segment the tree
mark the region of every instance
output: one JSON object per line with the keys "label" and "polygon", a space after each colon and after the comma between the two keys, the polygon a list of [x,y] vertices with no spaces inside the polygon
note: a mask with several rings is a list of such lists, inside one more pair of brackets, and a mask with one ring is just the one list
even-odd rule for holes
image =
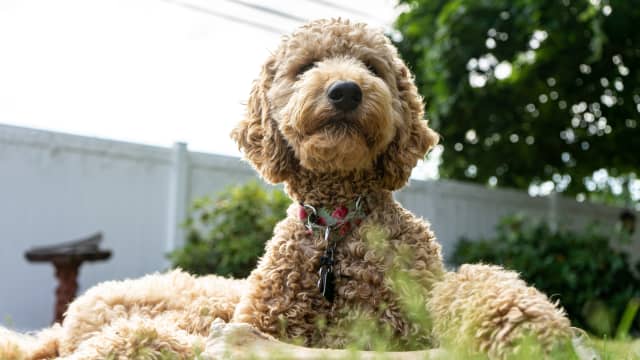
{"label": "tree", "polygon": [[575,194],[592,190],[584,180],[599,169],[606,169],[611,176],[627,176],[640,168],[640,30],[640,0],[399,0],[406,9],[395,22],[402,38],[396,45],[416,75],[418,85],[426,101],[426,112],[436,130],[442,134],[444,149],[441,176],[520,188],[552,180],[557,190]]}

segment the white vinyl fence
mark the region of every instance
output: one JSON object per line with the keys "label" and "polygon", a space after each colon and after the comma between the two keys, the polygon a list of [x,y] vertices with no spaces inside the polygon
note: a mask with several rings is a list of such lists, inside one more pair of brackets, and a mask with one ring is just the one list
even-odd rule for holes
{"label": "white vinyl fence", "polygon": [[[104,234],[103,247],[113,251],[113,257],[107,262],[85,263],[80,270],[80,292],[101,281],[136,277],[152,272],[167,269],[166,252],[182,244],[183,236],[180,225],[186,216],[190,202],[197,197],[218,192],[229,186],[256,179],[254,171],[238,158],[189,152],[184,144],[177,144],[172,148],[163,148],[0,125],[0,275],[0,323],[21,330],[32,330],[47,326],[53,315],[55,281],[52,265],[27,263],[23,253],[32,246],[51,244],[74,239],[100,231]],[[456,241],[462,236],[475,238],[492,234],[497,221],[504,215],[520,212],[547,219],[553,223],[580,226],[592,220],[614,223],[621,209],[577,203],[564,198],[532,198],[524,193],[508,190],[492,190],[481,186],[449,181],[413,181],[410,186],[395,195],[398,200],[415,213],[430,221],[443,247],[445,257],[449,255]],[[638,234],[630,251],[637,255]]]}

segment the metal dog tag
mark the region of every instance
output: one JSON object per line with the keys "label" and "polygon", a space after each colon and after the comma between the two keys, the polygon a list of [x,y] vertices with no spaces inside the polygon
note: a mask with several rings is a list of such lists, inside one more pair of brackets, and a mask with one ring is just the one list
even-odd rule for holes
{"label": "metal dog tag", "polygon": [[328,266],[322,266],[319,272],[320,278],[318,282],[318,288],[320,292],[329,302],[333,302],[335,295],[335,276],[333,272],[332,267]]}
{"label": "metal dog tag", "polygon": [[[328,246],[320,260],[319,280],[317,286],[320,292],[329,302],[333,302],[335,295],[335,276],[333,271],[334,255],[334,251],[332,246]],[[325,232],[325,239],[329,240],[328,239],[329,235],[329,227]]]}

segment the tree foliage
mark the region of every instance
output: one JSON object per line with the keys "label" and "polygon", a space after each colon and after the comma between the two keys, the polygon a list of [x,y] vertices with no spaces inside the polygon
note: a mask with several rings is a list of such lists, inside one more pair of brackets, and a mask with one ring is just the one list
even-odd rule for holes
{"label": "tree foliage", "polygon": [[586,190],[584,179],[603,167],[612,176],[630,174],[640,167],[640,0],[399,0],[406,9],[397,19],[396,26],[403,38],[397,43],[401,53],[415,72],[418,85],[427,103],[427,115],[443,137],[444,152],[440,172],[442,176],[527,189],[530,184],[552,180],[558,190],[575,194]]}

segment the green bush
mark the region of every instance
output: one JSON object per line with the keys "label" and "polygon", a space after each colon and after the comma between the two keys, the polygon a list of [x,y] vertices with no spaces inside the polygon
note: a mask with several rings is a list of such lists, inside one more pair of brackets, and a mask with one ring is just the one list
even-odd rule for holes
{"label": "green bush", "polygon": [[[572,324],[589,330],[599,335],[612,335],[629,301],[640,294],[640,278],[633,273],[631,264],[626,254],[611,248],[610,238],[615,232],[611,230],[608,237],[601,229],[592,225],[582,232],[567,230],[552,231],[544,222],[525,221],[522,216],[512,216],[503,219],[498,226],[496,237],[474,241],[463,239],[458,243],[451,259],[454,264],[481,262],[497,264],[520,272],[523,279],[547,294],[553,299],[558,299],[572,320]],[[638,328],[637,322],[634,326],[636,332]],[[640,264],[636,264],[636,269],[640,269]]]}
{"label": "green bush", "polygon": [[225,276],[246,277],[253,269],[264,250],[265,242],[271,238],[275,224],[285,217],[286,209],[291,202],[281,190],[266,191],[256,182],[251,182],[244,185],[230,188],[219,194],[215,200],[209,197],[205,197],[195,200],[189,217],[185,223],[187,238],[185,246],[168,255],[174,267],[178,267],[195,274],[217,274]]}

